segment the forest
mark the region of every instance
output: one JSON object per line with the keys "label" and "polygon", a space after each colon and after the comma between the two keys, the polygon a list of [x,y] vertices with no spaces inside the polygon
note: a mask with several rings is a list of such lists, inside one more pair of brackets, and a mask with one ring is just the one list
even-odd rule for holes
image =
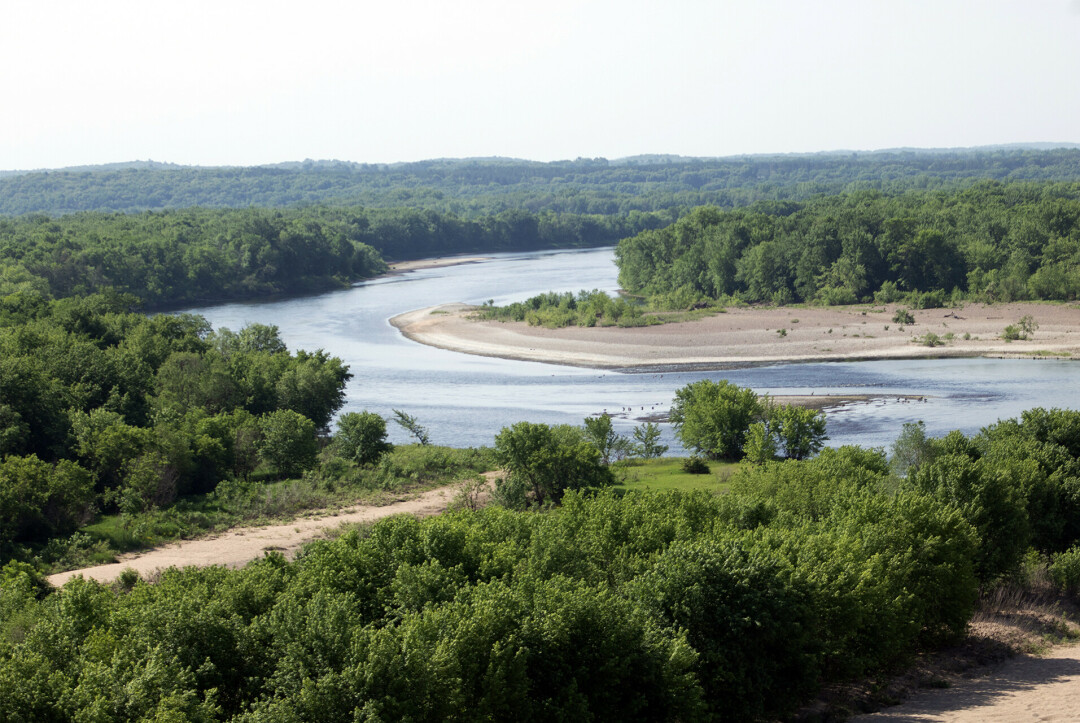
{"label": "forest", "polygon": [[858,190],[878,190],[892,194],[911,189],[939,189],[984,180],[1080,181],[1080,149],[986,148],[935,151],[906,149],[865,153],[836,153],[746,156],[723,158],[686,158],[675,156],[642,156],[610,161],[602,158],[542,163],[510,159],[444,159],[402,164],[374,165],[327,161],[279,164],[274,166],[199,168],[147,162],[64,170],[0,173],[0,216],[39,212],[53,215],[84,211],[135,211],[205,207],[213,208],[280,207],[316,204],[424,209],[470,218],[512,210],[614,216],[708,205],[730,208],[765,200],[797,200]]}
{"label": "forest", "polygon": [[1080,294],[1080,185],[1073,183],[1004,183],[984,181],[963,189],[947,191],[907,191],[894,196],[870,190],[800,201],[764,202],[740,209],[698,208],[668,228],[646,231],[620,242],[615,252],[621,286],[631,293],[652,297],[661,307],[685,308],[703,300],[734,298],[744,302],[848,304],[859,302],[887,303],[905,300],[917,308],[939,307],[955,301],[1075,300]]}
{"label": "forest", "polygon": [[282,209],[188,209],[127,214],[90,212],[53,217],[38,213],[0,220],[0,297],[23,292],[60,298],[112,291],[136,296],[146,309],[330,290],[386,271],[385,258],[395,260],[453,254],[609,245],[643,230],[665,226],[674,219],[664,214],[636,214],[624,217],[508,211],[466,220],[453,214],[402,208],[318,207]]}

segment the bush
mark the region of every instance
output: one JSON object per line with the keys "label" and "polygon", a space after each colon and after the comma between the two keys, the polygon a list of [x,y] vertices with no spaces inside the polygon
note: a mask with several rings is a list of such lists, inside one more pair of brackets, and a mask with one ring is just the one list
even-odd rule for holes
{"label": "bush", "polygon": [[1080,547],[1075,546],[1053,557],[1049,567],[1049,575],[1054,584],[1063,592],[1073,595],[1080,591]]}
{"label": "bush", "polygon": [[910,325],[915,324],[915,318],[908,309],[899,308],[895,313],[891,320],[895,323],[905,325]]}
{"label": "bush", "polygon": [[710,468],[706,460],[698,456],[691,456],[683,461],[682,466],[682,470],[689,474],[709,474]]}

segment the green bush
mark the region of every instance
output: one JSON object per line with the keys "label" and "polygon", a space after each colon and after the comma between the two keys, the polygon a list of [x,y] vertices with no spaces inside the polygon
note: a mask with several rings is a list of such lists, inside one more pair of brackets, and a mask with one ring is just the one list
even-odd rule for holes
{"label": "green bush", "polygon": [[1070,595],[1075,595],[1080,589],[1080,547],[1075,546],[1065,551],[1053,556],[1050,563],[1048,572],[1051,579],[1060,590]]}
{"label": "green bush", "polygon": [[711,471],[708,463],[704,458],[697,456],[691,456],[683,461],[681,466],[683,471],[689,474],[707,474]]}

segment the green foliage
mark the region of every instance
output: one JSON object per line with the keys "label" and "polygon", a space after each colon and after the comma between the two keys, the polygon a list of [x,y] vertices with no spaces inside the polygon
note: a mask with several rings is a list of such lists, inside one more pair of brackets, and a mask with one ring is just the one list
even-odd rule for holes
{"label": "green foliage", "polygon": [[745,444],[747,429],[762,415],[763,409],[754,391],[738,387],[725,380],[717,382],[708,379],[694,382],[676,391],[669,417],[676,430],[676,435],[684,446],[712,459],[740,459]]}
{"label": "green foliage", "polygon": [[704,459],[698,456],[691,456],[683,461],[681,466],[683,471],[688,474],[698,475],[707,474],[711,471],[708,462]]}
{"label": "green foliage", "polygon": [[893,444],[890,465],[895,474],[901,477],[918,470],[920,466],[932,458],[933,452],[930,442],[926,435],[924,422],[920,420],[916,422],[908,422],[903,424],[901,433]]}
{"label": "green foliage", "polygon": [[[667,228],[647,230],[619,242],[616,252],[620,285],[630,293],[666,298],[676,293],[685,298],[719,299],[734,296],[748,302],[777,303],[801,302],[834,304],[873,300],[877,303],[906,302],[912,309],[933,308],[967,299],[996,302],[1029,299],[1073,300],[1080,294],[1080,277],[1076,256],[1068,241],[1080,228],[1080,212],[1074,184],[982,182],[948,190],[854,191],[787,204],[761,203],[725,211],[710,206],[695,209]],[[899,309],[893,323],[913,324],[909,310]]]}
{"label": "green foliage", "polygon": [[[605,413],[596,417],[588,417],[584,419],[583,427],[586,439],[595,446],[600,453],[601,463],[605,465],[629,456],[632,451],[632,443],[626,438],[615,432],[609,415]],[[655,440],[651,449],[655,452]]]}
{"label": "green foliage", "polygon": [[751,424],[747,431],[746,441],[743,448],[744,459],[748,462],[755,464],[764,464],[775,459],[777,454],[777,447],[775,434],[765,422],[756,422]]}
{"label": "green foliage", "polygon": [[550,328],[559,328],[569,326],[591,327],[596,326],[616,326],[625,327],[642,326],[662,323],[658,317],[644,315],[642,309],[622,298],[614,299],[607,294],[598,290],[588,291],[582,290],[576,296],[570,292],[558,293],[550,292],[536,296],[522,302],[516,302],[504,307],[482,306],[477,312],[478,318],[505,321],[524,321],[533,326],[544,326]]}
{"label": "green foliage", "polygon": [[507,473],[506,479],[497,484],[503,498],[519,504],[529,495],[534,503],[558,502],[567,490],[573,490],[609,486],[615,482],[611,472],[602,462],[599,450],[588,441],[580,429],[567,425],[552,426],[536,423],[520,422],[510,427],[503,428],[495,437],[495,456]]}
{"label": "green foliage", "polygon": [[426,428],[420,425],[416,417],[408,414],[400,410],[393,409],[394,421],[416,439],[420,445],[426,445],[430,444],[429,434]]}
{"label": "green foliage", "polygon": [[944,345],[945,341],[934,332],[926,332],[923,336],[915,337],[912,341],[920,345],[932,348]]}
{"label": "green foliage", "polygon": [[637,455],[645,459],[650,459],[660,457],[668,450],[668,446],[660,444],[661,431],[659,425],[652,422],[645,422],[644,424],[634,427],[633,436],[637,444],[635,451]]}
{"label": "green foliage", "polygon": [[777,440],[774,448],[783,450],[785,458],[799,460],[808,458],[820,452],[828,438],[826,430],[826,420],[824,412],[794,405],[767,406],[768,430]]}
{"label": "green foliage", "polygon": [[915,324],[915,317],[908,309],[899,308],[897,310],[892,318],[893,323],[904,325],[911,325]]}
{"label": "green foliage", "polygon": [[93,504],[93,477],[89,472],[73,462],[62,460],[52,465],[34,455],[4,457],[0,463],[0,543],[71,533],[78,523],[86,519]]}
{"label": "green foliage", "polygon": [[1038,327],[1037,323],[1031,315],[1024,315],[1016,325],[1007,325],[1002,335],[1002,339],[1006,341],[1025,340],[1031,338]]}
{"label": "green foliage", "polygon": [[1063,592],[1070,595],[1075,595],[1080,589],[1080,547],[1075,546],[1054,556],[1048,568],[1050,578],[1057,587]]}
{"label": "green foliage", "polygon": [[387,435],[386,422],[380,415],[366,411],[359,413],[352,412],[341,415],[338,420],[338,430],[334,438],[334,444],[338,453],[343,457],[359,464],[370,464],[378,461],[381,456],[393,447],[386,441]]}
{"label": "green foliage", "polygon": [[281,409],[263,416],[259,423],[261,435],[257,448],[261,459],[275,468],[283,476],[293,476],[315,465],[317,450],[314,422],[298,413],[288,409]]}

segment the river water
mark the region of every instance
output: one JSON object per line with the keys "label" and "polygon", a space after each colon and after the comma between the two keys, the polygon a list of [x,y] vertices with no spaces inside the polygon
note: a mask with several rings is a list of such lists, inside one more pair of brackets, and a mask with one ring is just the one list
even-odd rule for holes
{"label": "river water", "polygon": [[[828,411],[829,445],[890,446],[904,422],[924,420],[929,434],[938,436],[957,428],[969,435],[999,419],[1015,417],[1030,407],[1074,407],[1080,399],[1080,368],[1066,360],[991,360],[987,359],[903,360],[842,363],[786,364],[711,372],[624,373],[474,356],[433,348],[407,340],[387,320],[402,312],[448,302],[481,303],[492,298],[499,305],[547,291],[614,290],[618,288],[612,248],[602,249],[496,255],[487,261],[419,271],[367,281],[346,289],[309,297],[185,309],[204,316],[217,328],[223,326],[236,330],[249,323],[275,324],[290,349],[324,349],[347,362],[354,376],[348,386],[345,411],[371,410],[390,419],[395,408],[413,415],[429,430],[432,442],[452,446],[491,445],[497,431],[518,421],[580,424],[584,417],[606,411],[614,416],[618,431],[628,434],[643,416],[666,412],[676,389],[700,378],[725,379],[763,394],[874,394],[885,398]],[[682,452],[666,423],[663,436],[673,455]],[[391,441],[408,442],[405,432],[390,423]],[[901,402],[889,395],[924,395],[926,402]]]}

